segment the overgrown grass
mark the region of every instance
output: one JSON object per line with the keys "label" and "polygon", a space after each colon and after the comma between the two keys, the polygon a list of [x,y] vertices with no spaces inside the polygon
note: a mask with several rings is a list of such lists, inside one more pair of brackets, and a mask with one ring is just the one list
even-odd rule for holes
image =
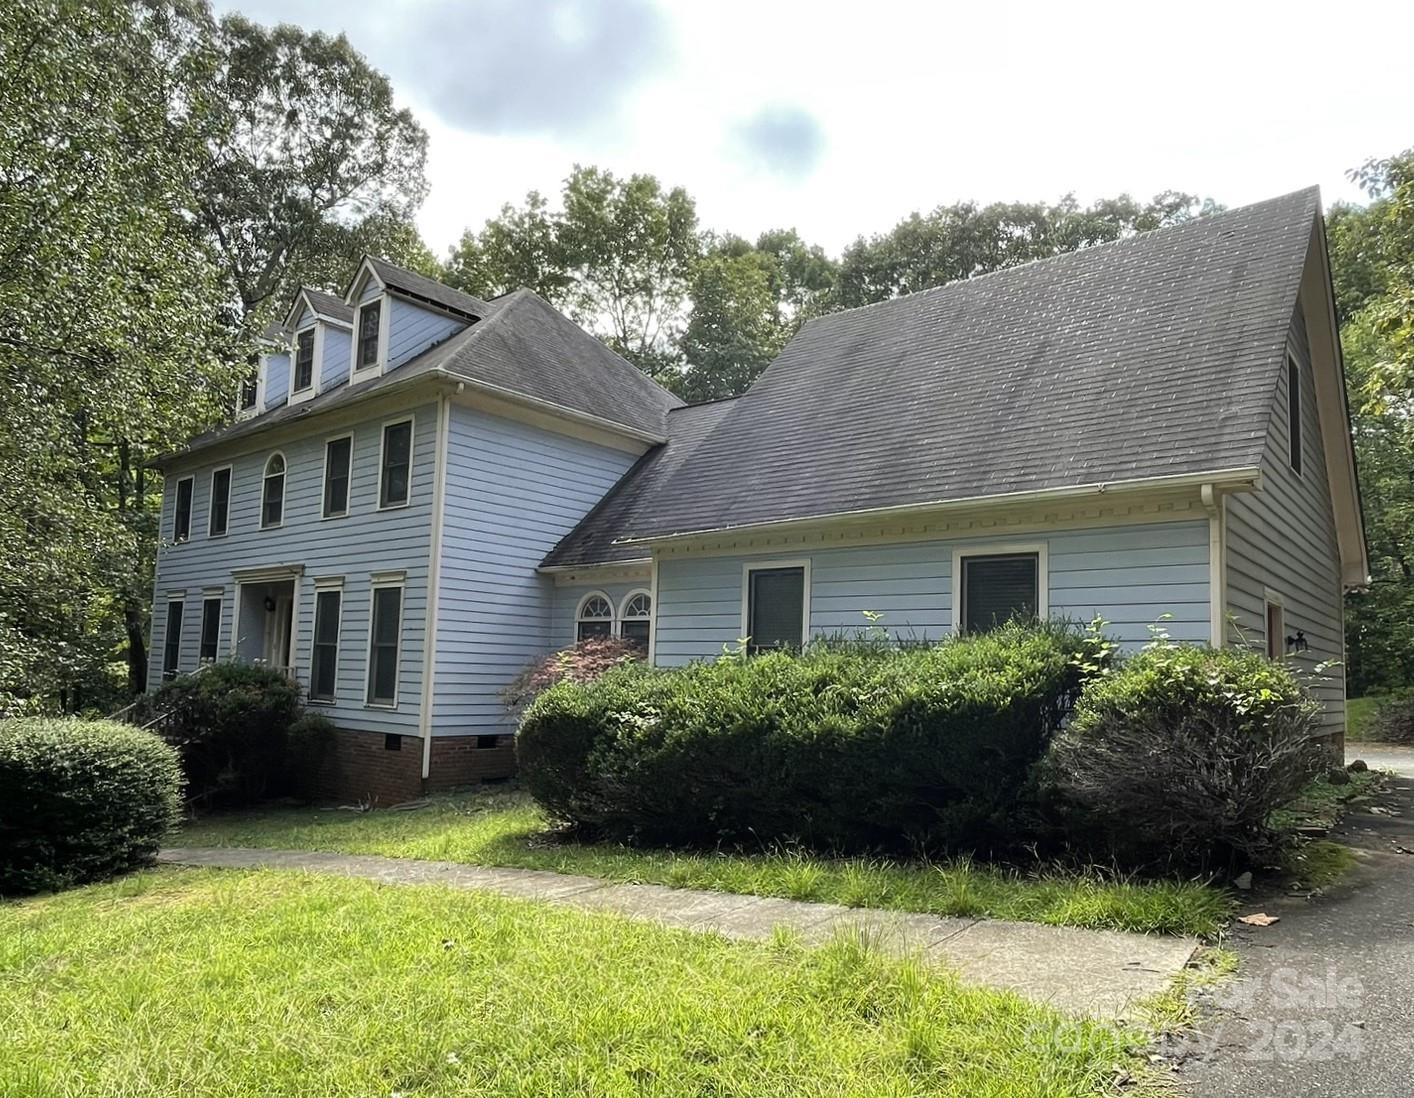
{"label": "overgrown grass", "polygon": [[1150,1028],[1160,1033],[1171,1033],[1191,1027],[1197,1018],[1195,994],[1205,988],[1211,987],[1236,973],[1241,959],[1234,951],[1220,947],[1205,947],[1198,952],[1187,967],[1174,976],[1164,991],[1139,1004],[1139,1015]]}
{"label": "overgrown grass", "polygon": [[1059,925],[1206,936],[1215,933],[1230,913],[1230,901],[1222,892],[1193,881],[1143,881],[1095,871],[1023,873],[959,860],[938,865],[869,859],[827,859],[792,850],[756,854],[679,852],[559,841],[533,803],[522,793],[481,791],[470,795],[434,799],[428,807],[408,812],[345,813],[302,809],[213,817],[188,826],[174,841],[193,846],[239,846],[322,850],[552,870],[617,880],[958,916],[984,916]]}
{"label": "overgrown grass", "polygon": [[1302,826],[1330,828],[1345,814],[1351,801],[1366,796],[1379,789],[1383,779],[1377,771],[1350,772],[1350,781],[1343,785],[1332,785],[1322,776],[1311,782],[1296,801],[1273,815],[1273,823],[1284,830]]}
{"label": "overgrown grass", "polygon": [[273,872],[166,870],[0,908],[0,1020],[5,1034],[0,1093],[10,1095],[360,1095],[435,1098],[445,1095],[802,1095],[1079,1096],[1105,1093],[1117,1072],[1145,1073],[1130,1037],[1104,1025],[1075,1023],[1006,993],[969,988],[917,964],[885,960],[854,941],[805,951],[782,936],[768,944],[740,943],[487,895]]}

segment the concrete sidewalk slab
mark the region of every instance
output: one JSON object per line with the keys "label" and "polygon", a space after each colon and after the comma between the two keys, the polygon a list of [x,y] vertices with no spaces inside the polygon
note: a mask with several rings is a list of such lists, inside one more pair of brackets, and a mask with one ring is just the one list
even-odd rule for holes
{"label": "concrete sidewalk slab", "polygon": [[841,934],[858,934],[893,956],[915,956],[955,971],[963,981],[1008,990],[1070,1014],[1112,1019],[1124,1016],[1138,1001],[1162,991],[1173,976],[1187,964],[1198,945],[1197,940],[981,919],[964,919],[643,884],[627,884],[551,872],[322,852],[237,848],[174,848],[161,851],[159,861],[186,866],[304,871],[361,878],[394,885],[439,885],[552,903],[697,932],[717,933],[736,940],[767,941],[781,926],[809,945],[820,945]]}

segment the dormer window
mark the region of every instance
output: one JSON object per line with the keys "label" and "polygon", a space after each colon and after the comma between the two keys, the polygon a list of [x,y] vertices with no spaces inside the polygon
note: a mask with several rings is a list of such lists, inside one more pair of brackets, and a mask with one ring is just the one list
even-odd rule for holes
{"label": "dormer window", "polygon": [[241,384],[239,394],[238,411],[246,412],[254,409],[256,405],[258,396],[259,366],[257,364],[252,366],[251,370]]}
{"label": "dormer window", "polygon": [[357,327],[357,343],[355,369],[362,370],[377,366],[379,361],[380,330],[382,307],[381,300],[376,300],[360,308]]}
{"label": "dormer window", "polygon": [[293,391],[297,393],[311,388],[313,384],[315,331],[311,328],[298,333],[297,340],[293,384]]}

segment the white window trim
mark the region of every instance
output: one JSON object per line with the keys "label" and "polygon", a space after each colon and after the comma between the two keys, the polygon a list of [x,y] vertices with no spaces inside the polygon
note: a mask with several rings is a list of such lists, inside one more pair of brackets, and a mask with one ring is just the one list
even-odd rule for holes
{"label": "white window trim", "polygon": [[[340,659],[345,602],[344,591],[344,577],[317,577],[314,581],[314,598],[311,615],[311,657],[309,667],[309,687],[307,691],[307,704],[321,706],[333,706],[338,704]],[[315,646],[317,642],[317,632],[319,596],[327,592],[337,592],[340,596],[335,640],[333,697],[329,699],[316,698],[312,695]],[[370,631],[372,605],[370,601]]]}
{"label": "white window trim", "polygon": [[[652,592],[647,588],[635,588],[627,593],[621,601],[616,612],[616,628],[621,628],[623,621],[652,621],[653,616],[652,609]],[[646,615],[636,615],[630,616],[627,612],[629,603],[637,596],[643,596],[648,598],[650,603],[650,612]]]}
{"label": "white window trim", "polygon": [[[377,504],[376,511],[392,511],[410,506],[413,495],[413,476],[415,468],[415,446],[417,437],[416,418],[412,415],[402,415],[385,421],[379,427],[379,453],[376,478]],[[387,428],[405,423],[410,424],[409,439],[409,462],[407,492],[407,498],[400,502],[383,505],[384,454]]]}
{"label": "white window trim", "polygon": [[[574,643],[580,643],[579,627],[582,622],[598,622],[607,621],[610,627],[609,636],[618,636],[618,618],[612,598],[604,590],[594,590],[587,593],[580,598],[576,606],[574,621]],[[589,618],[584,616],[584,608],[594,598],[601,598],[609,608],[609,617],[602,616]]]}
{"label": "white window trim", "polygon": [[[323,469],[320,482],[320,515],[322,520],[346,518],[351,512],[353,479],[352,481],[353,462],[354,432],[350,431],[325,438],[323,453]],[[345,508],[342,512],[326,513],[324,509],[327,496],[329,445],[343,439],[349,440],[349,468],[348,473],[349,481],[346,494]]]}
{"label": "white window trim", "polygon": [[[275,450],[268,455],[262,467],[258,515],[258,528],[262,530],[280,529],[284,524],[288,492],[289,461],[283,451]],[[282,461],[282,486],[280,522],[267,525],[264,521],[265,509],[265,484],[271,475],[269,471],[270,463],[277,455]]]}
{"label": "white window trim", "polygon": [[[811,605],[812,599],[811,558],[765,560],[745,562],[742,567],[741,600],[741,627],[739,639],[745,642],[749,642],[751,572],[790,568],[803,568],[802,629],[802,646],[810,640]],[[653,609],[656,615],[656,602]]]}
{"label": "white window trim", "polygon": [[[171,543],[175,545],[189,543],[192,539],[192,532],[195,516],[195,492],[194,475],[188,475],[177,478],[174,482]],[[187,531],[185,537],[177,538],[177,525],[178,505],[182,483],[187,483],[191,485],[189,497],[187,520]]]}
{"label": "white window trim", "polygon": [[[1286,656],[1286,633],[1287,629],[1285,600],[1282,594],[1270,588],[1264,588],[1263,597],[1263,614],[1262,619],[1265,653],[1270,659],[1279,660]],[[1274,655],[1270,632],[1270,612],[1271,608],[1277,608],[1281,625]]]}
{"label": "white window trim", "polygon": [[[257,354],[257,360],[255,368],[256,376],[256,388],[254,404],[249,408],[240,408],[240,387],[237,392],[235,414],[237,422],[258,416],[264,410],[266,401],[267,365],[269,355],[262,352]],[[240,385],[243,389],[244,380]]]}
{"label": "white window trim", "polygon": [[[324,325],[317,318],[314,323],[301,328],[294,333],[291,346],[289,380],[288,403],[292,405],[313,399],[319,393],[323,359]],[[308,388],[296,390],[295,385],[297,376],[299,341],[302,334],[313,331],[311,382]]]}
{"label": "white window trim", "polygon": [[221,651],[221,621],[224,614],[224,591],[217,592],[204,592],[202,599],[202,618],[198,636],[198,666],[202,664],[201,647],[204,631],[206,603],[217,602],[218,608],[215,643],[215,653],[211,658],[211,662],[219,662]]}
{"label": "white window trim", "polygon": [[1048,541],[1021,543],[979,543],[955,546],[953,550],[951,577],[951,618],[953,634],[960,634],[962,630],[963,598],[963,560],[970,557],[977,557],[1033,554],[1037,555],[1037,618],[1044,621],[1050,616],[1048,581],[1049,570],[1048,555]]}
{"label": "white window trim", "polygon": [[[366,647],[365,672],[363,679],[363,698],[364,708],[382,710],[394,710],[398,709],[401,680],[401,665],[406,619],[406,577],[400,574],[395,578],[375,574],[371,577],[369,593],[367,642]],[[396,588],[400,589],[398,634],[394,676],[394,696],[391,702],[370,700],[372,685],[372,658],[375,603],[376,591],[387,588]]]}
{"label": "white window trim", "polygon": [[[228,464],[213,468],[209,479],[208,494],[207,538],[223,538],[229,535],[230,529],[231,507],[231,498],[234,485],[234,472],[233,465]],[[214,487],[216,475],[223,471],[228,472],[225,529],[218,533],[213,533],[211,528],[214,517]]]}
{"label": "white window trim", "polygon": [[[379,297],[354,305],[354,324],[351,338],[350,381],[355,383],[373,379],[382,375],[389,357],[391,313],[388,294],[384,290]],[[372,365],[359,367],[358,353],[362,311],[376,304],[380,310],[377,360]]]}

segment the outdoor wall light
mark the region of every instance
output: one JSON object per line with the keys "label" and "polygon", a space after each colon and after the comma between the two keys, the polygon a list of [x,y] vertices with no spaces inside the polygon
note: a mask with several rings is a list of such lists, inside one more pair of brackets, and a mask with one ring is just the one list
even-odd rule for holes
{"label": "outdoor wall light", "polygon": [[1299,653],[1309,651],[1309,644],[1302,630],[1297,630],[1294,636],[1286,636],[1286,645],[1288,650]]}

